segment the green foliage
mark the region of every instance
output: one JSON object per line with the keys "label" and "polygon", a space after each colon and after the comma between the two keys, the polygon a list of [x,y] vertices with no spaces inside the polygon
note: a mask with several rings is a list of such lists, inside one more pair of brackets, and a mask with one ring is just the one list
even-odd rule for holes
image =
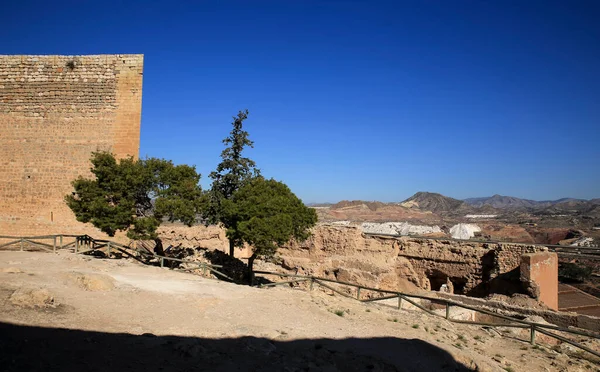
{"label": "green foliage", "polygon": [[335,310],[334,313],[338,316],[343,317],[345,312],[343,311],[345,310]]}
{"label": "green foliage", "polygon": [[560,263],[559,268],[558,275],[563,279],[579,282],[583,282],[589,280],[591,276],[593,270],[591,267],[575,264],[577,263]]}
{"label": "green foliage", "polygon": [[243,130],[243,123],[247,118],[249,113],[247,109],[244,111],[239,111],[238,115],[233,118],[232,124],[233,128],[229,136],[222,141],[227,147],[222,151],[221,155],[222,161],[217,167],[215,171],[211,172],[209,176],[213,181],[210,191],[207,193],[208,203],[205,215],[207,222],[212,224],[223,223],[227,229],[230,227],[222,217],[222,204],[223,200],[229,200],[237,190],[245,184],[251,179],[260,175],[260,171],[256,167],[255,162],[249,158],[243,157],[243,150],[247,147],[253,148],[253,141],[250,140],[248,132]]}
{"label": "green foliage", "polygon": [[78,221],[92,224],[111,237],[118,231],[127,231],[128,238],[137,239],[157,239],[156,230],[163,218],[173,221],[179,220],[188,225],[192,225],[199,210],[202,193],[198,184],[200,177],[192,166],[182,165],[175,166],[171,161],[153,158],[138,160],[127,158],[117,161],[112,153],[98,152],[92,154],[92,172],[94,179],[80,177],[72,182],[75,191],[65,197],[65,201],[75,214]]}
{"label": "green foliage", "polygon": [[234,193],[231,199],[223,201],[223,220],[227,227],[227,236],[237,247],[247,243],[253,248],[253,254],[249,260],[249,268],[251,272],[253,260],[258,257],[271,258],[278,248],[292,239],[303,241],[310,235],[309,229],[317,223],[317,216],[314,209],[306,207],[298,197],[283,183],[273,180],[266,180],[260,176],[253,179]]}

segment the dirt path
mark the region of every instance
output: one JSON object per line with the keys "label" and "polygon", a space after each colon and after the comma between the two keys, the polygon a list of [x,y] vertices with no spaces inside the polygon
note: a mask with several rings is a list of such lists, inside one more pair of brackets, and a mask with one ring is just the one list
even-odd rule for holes
{"label": "dirt path", "polygon": [[0,366],[7,371],[40,370],[81,371],[125,370],[129,371],[174,370],[191,370],[364,371],[427,371],[446,370],[517,371],[594,370],[592,363],[545,348],[532,348],[527,343],[515,341],[479,327],[455,324],[419,312],[399,311],[382,305],[364,304],[316,291],[308,292],[286,288],[256,289],[147,266],[125,260],[102,260],[68,253],[0,252]]}

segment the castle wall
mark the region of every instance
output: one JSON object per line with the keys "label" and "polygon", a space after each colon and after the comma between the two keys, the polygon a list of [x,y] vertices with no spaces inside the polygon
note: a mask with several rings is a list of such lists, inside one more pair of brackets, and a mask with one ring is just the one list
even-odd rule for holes
{"label": "castle wall", "polygon": [[103,235],[90,225],[79,223],[64,201],[65,195],[72,191],[71,181],[78,177],[90,175],[90,159],[92,151],[112,151],[117,157],[138,156],[139,152],[142,88],[143,55],[96,55],[92,56],[0,56],[0,235],[87,234],[98,237]]}

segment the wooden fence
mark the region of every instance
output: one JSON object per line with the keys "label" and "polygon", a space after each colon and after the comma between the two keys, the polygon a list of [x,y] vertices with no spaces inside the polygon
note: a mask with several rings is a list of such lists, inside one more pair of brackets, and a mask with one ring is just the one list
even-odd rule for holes
{"label": "wooden fence", "polygon": [[[134,242],[130,245],[124,245],[113,241],[107,240],[95,239],[87,235],[47,235],[45,236],[22,237],[10,236],[0,236],[0,240],[9,240],[0,245],[0,250],[40,250],[50,252],[55,252],[60,249],[68,249],[77,254],[83,254],[96,252],[100,252],[107,257],[113,256],[118,252],[121,254],[147,264],[152,260],[156,260],[161,267],[168,267],[176,271],[183,271],[188,272],[201,269],[204,277],[207,273],[211,273],[218,277],[232,281],[234,280],[219,270],[222,266],[154,254],[143,246],[140,246]],[[181,268],[177,267],[173,268],[168,265],[164,265],[168,262],[174,262],[178,265],[184,264],[189,267]],[[48,240],[52,243],[46,243],[42,240]]]}
{"label": "wooden fence", "polygon": [[[271,275],[290,279],[288,280],[266,284],[258,284],[258,287],[265,287],[305,282],[309,282],[309,289],[313,290],[315,284],[340,295],[365,303],[394,299],[397,299],[397,308],[401,309],[403,300],[428,314],[438,317],[444,317],[450,322],[489,327],[501,327],[529,329],[530,337],[529,342],[534,346],[536,342],[536,333],[540,333],[577,347],[600,358],[600,352],[568,338],[551,331],[557,331],[600,341],[600,334],[546,324],[531,322],[508,316],[484,309],[467,305],[447,299],[380,289],[369,287],[347,282],[318,277],[279,273],[264,271],[254,271],[255,274]],[[451,307],[463,308],[503,320],[502,323],[494,323],[452,319],[450,315]],[[445,306],[445,316],[439,314],[418,303],[414,299],[427,301]],[[354,288],[356,292],[354,296],[339,290],[326,283]],[[361,299],[361,291],[371,291],[381,295],[381,297]]]}

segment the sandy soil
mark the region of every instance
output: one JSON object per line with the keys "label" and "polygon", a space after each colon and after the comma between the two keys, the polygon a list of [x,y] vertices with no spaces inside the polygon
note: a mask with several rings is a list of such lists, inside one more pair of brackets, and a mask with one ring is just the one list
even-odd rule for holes
{"label": "sandy soil", "polygon": [[0,368],[5,371],[39,370],[74,371],[159,371],[209,370],[214,371],[455,371],[468,370],[491,371],[580,371],[597,370],[593,362],[544,347],[532,348],[529,344],[480,327],[456,324],[418,312],[394,309],[382,304],[365,304],[317,291],[310,292],[286,288],[259,289],[236,285],[123,260],[105,260],[63,252],[57,254],[30,252],[0,252]]}

